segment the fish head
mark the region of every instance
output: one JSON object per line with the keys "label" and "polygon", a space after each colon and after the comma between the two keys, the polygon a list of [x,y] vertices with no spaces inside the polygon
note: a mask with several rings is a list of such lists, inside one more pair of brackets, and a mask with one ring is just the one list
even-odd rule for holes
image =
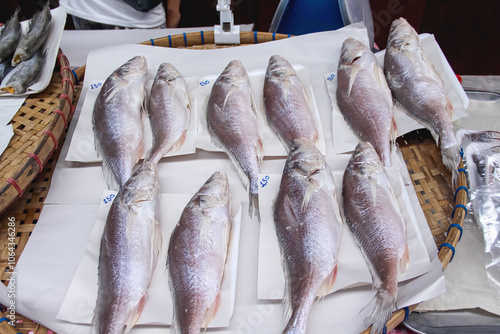
{"label": "fish head", "polygon": [[248,79],[248,75],[243,65],[240,60],[232,60],[226,67],[217,80],[217,82],[222,83],[229,85],[238,85],[243,82],[247,82]]}
{"label": "fish head", "polygon": [[293,170],[305,176],[311,176],[326,168],[326,162],[324,157],[315,145],[308,140],[300,139],[295,139],[291,144],[289,153],[286,164],[286,171],[291,171]]}
{"label": "fish head", "polygon": [[118,77],[130,80],[136,77],[140,78],[142,81],[146,76],[148,71],[146,59],[144,56],[140,55],[132,58],[125,63],[114,72],[118,75]]}
{"label": "fish head", "polygon": [[222,207],[228,203],[229,199],[229,181],[226,173],[222,171],[218,171],[213,173],[210,177],[200,189],[195,196],[194,202],[202,209],[206,209]]}
{"label": "fish head", "polygon": [[156,80],[160,80],[166,82],[168,82],[176,80],[177,78],[181,78],[182,76],[175,66],[170,63],[165,62],[165,63],[160,64],[160,65],[157,72],[156,79]]}
{"label": "fish head", "polygon": [[266,78],[276,77],[280,80],[284,80],[289,77],[297,74],[291,65],[283,56],[279,55],[274,55],[270,57],[266,73]]}
{"label": "fish head", "polygon": [[419,45],[419,38],[417,33],[413,27],[404,18],[400,18],[393,21],[390,28],[388,39],[388,47],[393,49],[400,50],[410,49]]}
{"label": "fish head", "polygon": [[341,54],[339,60],[339,65],[342,64],[347,65],[351,65],[359,59],[368,49],[366,45],[354,38],[350,37],[343,42],[341,50]]}
{"label": "fish head", "polygon": [[358,172],[363,175],[367,174],[369,175],[375,172],[377,172],[383,169],[383,165],[379,156],[370,142],[360,142],[356,147],[351,157],[350,161],[348,165]]}
{"label": "fish head", "polygon": [[156,163],[148,162],[144,162],[132,175],[120,191],[124,191],[123,198],[123,202],[128,205],[138,204],[140,202],[153,200],[159,194],[159,187],[158,172]]}

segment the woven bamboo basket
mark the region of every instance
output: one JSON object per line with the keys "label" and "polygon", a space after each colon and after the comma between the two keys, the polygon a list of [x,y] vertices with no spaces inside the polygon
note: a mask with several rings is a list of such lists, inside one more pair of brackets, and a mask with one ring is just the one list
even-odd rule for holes
{"label": "woven bamboo basket", "polygon": [[[451,174],[442,163],[440,151],[427,130],[419,130],[398,138],[397,142],[401,150],[418,197],[436,244],[438,255],[444,270],[452,259],[458,242],[462,232],[462,225],[467,213],[466,206],[468,198],[467,183],[467,176],[462,162],[459,167],[459,176],[456,189],[451,188]],[[0,261],[0,267],[3,271],[2,281],[6,286],[10,275],[7,263],[7,227],[8,217],[16,216],[16,223],[20,221],[17,231],[16,244],[16,262],[20,255],[25,245],[43,207],[43,201],[48,191],[54,167],[59,155],[59,148],[54,153],[43,170],[29,187],[28,191],[23,194],[0,218],[2,222],[0,230],[0,246],[2,251]],[[144,42],[140,44],[167,47],[180,47],[200,49],[220,48],[222,46],[214,45],[214,32],[198,32],[168,36]],[[240,39],[242,44],[254,44],[287,38],[291,35],[259,32],[240,32]],[[22,319],[21,323],[16,323],[16,329],[8,328],[5,333],[51,333],[53,332],[19,315],[15,319]],[[417,304],[395,311],[387,325],[387,333],[397,326],[416,308]],[[76,78],[81,81],[85,73],[85,66],[72,70]],[[0,321],[0,332],[4,334],[2,325]],[[32,170],[37,172],[37,166],[33,165]],[[67,115],[67,119],[71,117],[70,108]],[[67,72],[70,76],[70,71],[61,71],[63,75]],[[63,134],[59,144],[65,139]],[[368,328],[362,333],[370,333]],[[74,98],[79,98],[77,93]]]}

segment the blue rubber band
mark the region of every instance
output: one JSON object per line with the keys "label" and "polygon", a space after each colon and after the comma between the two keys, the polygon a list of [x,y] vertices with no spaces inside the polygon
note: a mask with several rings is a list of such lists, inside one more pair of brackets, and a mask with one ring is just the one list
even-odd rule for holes
{"label": "blue rubber band", "polygon": [[154,39],[150,39],[151,45],[154,46],[155,46],[154,41]]}
{"label": "blue rubber band", "polygon": [[188,46],[186,33],[183,33],[185,45],[187,47]]}
{"label": "blue rubber band", "polygon": [[465,205],[461,204],[457,204],[454,208],[451,216],[452,220],[454,217],[454,215],[457,208],[463,208],[465,211],[465,216],[467,216],[467,207]]}
{"label": "blue rubber band", "polygon": [[201,31],[200,30],[201,38],[202,45],[204,45],[204,33],[205,32]]}
{"label": "blue rubber band", "polygon": [[459,167],[458,172],[463,172],[467,178],[467,172],[464,168],[460,168]]}
{"label": "blue rubber band", "polygon": [[172,44],[171,35],[168,35],[169,43],[169,47],[172,47]]}
{"label": "blue rubber band", "polygon": [[10,322],[10,319],[6,317],[2,317],[1,319],[0,317],[0,323],[4,322],[5,321]]}
{"label": "blue rubber band", "polygon": [[385,326],[384,325],[383,334],[387,334],[387,327]]}
{"label": "blue rubber band", "polygon": [[455,254],[455,249],[452,244],[447,243],[443,243],[439,248],[439,252],[440,251],[442,247],[447,247],[452,250],[452,256],[450,260],[450,262],[452,261]]}
{"label": "blue rubber band", "polygon": [[463,148],[460,148],[459,152],[463,160],[464,156],[464,152]]}
{"label": "blue rubber band", "polygon": [[273,32],[272,39],[273,40],[275,40],[275,34],[277,33]]}
{"label": "blue rubber band", "polygon": [[467,199],[469,195],[468,188],[465,186],[461,186],[457,188],[455,192],[454,201],[455,203],[457,195],[460,190],[465,190],[467,195]]}
{"label": "blue rubber band", "polygon": [[75,79],[75,84],[79,84],[78,76],[77,75],[74,69],[70,71],[72,72]]}
{"label": "blue rubber band", "polygon": [[454,227],[458,228],[459,229],[461,233],[460,232],[459,243],[463,234],[463,230],[462,226],[458,225],[460,224],[452,223],[449,227],[447,233],[449,233],[451,228]]}
{"label": "blue rubber band", "polygon": [[291,34],[287,34],[289,35],[286,37],[290,38],[291,36]]}
{"label": "blue rubber band", "polygon": [[254,31],[254,43],[257,44],[258,44],[257,39],[257,31]]}
{"label": "blue rubber band", "polygon": [[403,321],[404,321],[408,318],[410,314],[409,307],[404,307],[403,309],[405,312],[405,316]]}

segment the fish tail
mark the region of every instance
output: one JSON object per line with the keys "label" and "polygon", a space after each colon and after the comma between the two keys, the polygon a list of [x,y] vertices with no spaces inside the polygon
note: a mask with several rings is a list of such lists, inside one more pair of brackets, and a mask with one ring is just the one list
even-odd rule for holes
{"label": "fish tail", "polygon": [[256,193],[250,191],[249,194],[249,214],[252,219],[254,211],[256,216],[259,222],[261,222],[260,212],[259,205],[258,192],[254,192]]}
{"label": "fish tail", "polygon": [[370,310],[368,315],[363,325],[365,329],[371,325],[372,325],[370,332],[370,334],[379,334],[383,333],[387,322],[391,318],[392,312],[396,306],[396,300],[395,296],[392,296],[383,290],[378,290],[375,296],[365,308],[369,308]]}
{"label": "fish tail", "polygon": [[460,157],[458,144],[450,147],[441,147],[441,152],[443,163],[452,173],[452,184],[454,188],[458,180],[458,167],[460,163]]}

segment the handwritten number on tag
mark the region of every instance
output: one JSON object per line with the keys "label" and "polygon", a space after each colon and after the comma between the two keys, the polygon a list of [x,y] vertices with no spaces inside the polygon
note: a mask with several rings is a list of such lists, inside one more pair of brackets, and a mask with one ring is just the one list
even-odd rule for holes
{"label": "handwritten number on tag", "polygon": [[97,89],[101,87],[102,85],[102,83],[98,83],[96,84],[91,84],[91,89]]}
{"label": "handwritten number on tag", "polygon": [[267,185],[270,178],[267,174],[260,182],[261,186],[264,187]]}
{"label": "handwritten number on tag", "polygon": [[208,80],[204,80],[206,81],[203,81],[199,83],[202,87],[207,85],[211,82]]}
{"label": "handwritten number on tag", "polygon": [[328,77],[327,78],[328,81],[332,81],[334,79],[335,75],[333,74],[332,74]]}
{"label": "handwritten number on tag", "polygon": [[106,204],[112,201],[112,200],[115,196],[116,195],[112,194],[108,196],[103,199],[103,202]]}

